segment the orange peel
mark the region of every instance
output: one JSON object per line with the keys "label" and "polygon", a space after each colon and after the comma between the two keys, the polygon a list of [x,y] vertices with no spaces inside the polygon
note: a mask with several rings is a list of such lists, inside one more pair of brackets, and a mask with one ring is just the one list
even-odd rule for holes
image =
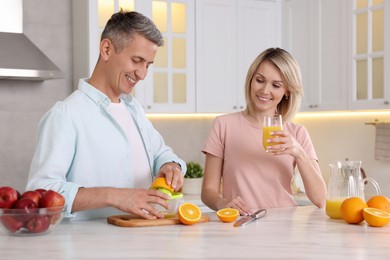
{"label": "orange peel", "polygon": [[174,193],[174,189],[169,185],[166,183],[166,179],[163,177],[157,177],[153,182],[150,187],[150,189],[158,190],[160,189],[164,189],[170,191],[172,193]]}

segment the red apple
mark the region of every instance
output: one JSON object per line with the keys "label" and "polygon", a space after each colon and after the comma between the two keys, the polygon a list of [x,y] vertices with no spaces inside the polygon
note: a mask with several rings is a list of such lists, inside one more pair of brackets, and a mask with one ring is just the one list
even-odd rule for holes
{"label": "red apple", "polygon": [[38,192],[41,194],[42,197],[44,195],[42,194],[48,190],[41,188],[38,189],[34,190]]}
{"label": "red apple", "polygon": [[22,195],[21,194],[17,189],[16,192],[17,190],[18,200],[21,199]]}
{"label": "red apple", "polygon": [[12,233],[14,233],[18,231],[23,225],[23,221],[20,220],[14,216],[6,215],[4,215],[0,217],[0,220],[3,225],[6,229]]}
{"label": "red apple", "polygon": [[27,191],[22,194],[22,198],[28,198],[35,202],[35,204],[38,206],[36,207],[40,207],[40,202],[42,197],[41,193],[37,191],[31,190],[32,191]]}
{"label": "red apple", "polygon": [[65,198],[60,194],[58,192],[51,190],[47,190],[42,196],[40,207],[45,208],[53,207],[57,207],[64,206],[65,202]]}
{"label": "red apple", "polygon": [[[47,190],[43,195],[41,201],[41,206],[42,208],[61,207],[65,205],[65,200],[63,196],[57,192],[52,190]],[[60,209],[48,209],[49,212],[52,211],[50,214],[50,220],[51,224],[55,224],[60,218],[60,213],[54,213]]]}
{"label": "red apple", "polygon": [[33,217],[35,216],[32,214],[37,212],[37,206],[35,203],[35,202],[28,198],[22,198],[16,202],[13,207],[13,209],[18,209],[19,211],[17,212],[21,214],[14,217],[18,219],[24,222],[29,220]]}
{"label": "red apple", "polygon": [[25,225],[28,230],[33,233],[41,233],[45,231],[49,228],[50,224],[50,218],[47,216],[43,215],[39,215],[29,220]]}
{"label": "red apple", "polygon": [[18,192],[14,188],[6,186],[2,186],[4,187],[0,187],[0,208],[11,208],[18,199]]}
{"label": "red apple", "polygon": [[13,209],[23,209],[26,213],[30,213],[32,212],[31,209],[36,209],[37,207],[36,203],[31,199],[29,198],[22,198],[16,202],[13,206]]}

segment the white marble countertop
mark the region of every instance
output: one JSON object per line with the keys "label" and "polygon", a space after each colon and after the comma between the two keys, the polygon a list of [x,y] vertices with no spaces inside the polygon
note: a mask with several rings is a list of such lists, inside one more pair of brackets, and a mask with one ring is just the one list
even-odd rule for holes
{"label": "white marble countertop", "polygon": [[265,217],[240,228],[233,227],[233,223],[222,223],[216,217],[214,212],[205,214],[210,215],[211,221],[207,223],[200,223],[189,226],[181,225],[128,228],[118,227],[107,223],[106,219],[82,221],[64,221],[54,230],[49,234],[31,237],[17,237],[9,236],[0,230],[0,260],[14,259],[123,259],[136,258],[152,259],[161,258],[170,259],[174,258],[183,259],[196,258],[204,259],[208,258],[294,259],[387,259],[390,255],[390,225],[380,228],[369,227],[364,223],[357,225],[350,225],[341,220],[331,220],[325,214],[323,209],[318,209],[313,206],[304,206],[294,208],[270,209]]}

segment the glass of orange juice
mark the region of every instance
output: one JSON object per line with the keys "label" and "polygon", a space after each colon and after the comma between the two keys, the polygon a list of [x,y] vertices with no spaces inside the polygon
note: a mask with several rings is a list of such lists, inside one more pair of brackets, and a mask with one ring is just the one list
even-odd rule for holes
{"label": "glass of orange juice", "polygon": [[279,114],[273,114],[275,115],[270,115],[264,116],[263,125],[263,146],[266,152],[268,152],[268,146],[272,146],[280,143],[271,142],[267,142],[268,139],[276,137],[274,136],[276,135],[271,136],[271,133],[278,130],[282,130],[283,128],[282,124],[283,124],[282,120],[282,116]]}

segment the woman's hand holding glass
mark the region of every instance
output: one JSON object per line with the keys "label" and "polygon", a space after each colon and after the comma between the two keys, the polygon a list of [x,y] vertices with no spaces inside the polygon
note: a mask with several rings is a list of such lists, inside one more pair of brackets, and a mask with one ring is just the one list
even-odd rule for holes
{"label": "woman's hand holding glass", "polygon": [[303,151],[303,149],[293,136],[289,133],[283,130],[278,130],[276,131],[271,132],[270,136],[271,137],[266,140],[267,145],[266,152],[269,153],[273,154],[278,155],[288,154],[296,158],[296,157],[300,156]]}
{"label": "woman's hand holding glass", "polygon": [[283,130],[283,123],[281,115],[276,114],[274,115],[264,117],[263,126],[263,147],[267,153],[278,154],[278,155],[283,154],[289,154],[293,156],[298,156],[301,147],[293,137],[287,132]]}

